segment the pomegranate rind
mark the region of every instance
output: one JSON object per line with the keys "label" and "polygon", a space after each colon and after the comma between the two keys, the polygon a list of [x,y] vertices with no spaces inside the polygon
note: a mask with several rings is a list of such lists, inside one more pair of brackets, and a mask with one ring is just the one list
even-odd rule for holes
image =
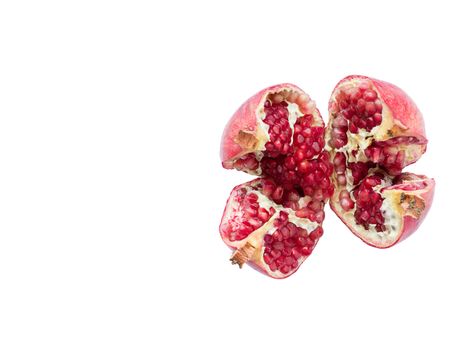
{"label": "pomegranate rind", "polygon": [[[394,238],[389,241],[384,242],[380,241],[376,241],[370,238],[366,230],[362,227],[354,226],[348,223],[348,220],[344,216],[345,212],[340,207],[338,200],[331,200],[330,203],[331,208],[339,218],[351,231],[355,235],[368,245],[382,249],[389,248],[406,239],[415,232],[424,220],[431,207],[435,190],[435,180],[422,175],[417,175],[409,173],[404,173],[404,175],[408,175],[415,176],[424,181],[426,185],[422,190],[414,191],[395,191],[394,196],[394,202],[396,202],[398,197],[403,192],[406,194],[414,194],[423,200],[423,210],[421,210],[420,215],[416,218],[408,213],[393,205],[393,209],[400,219],[400,228]],[[387,189],[386,193],[393,190]]]}
{"label": "pomegranate rind", "polygon": [[325,126],[320,113],[316,107],[313,100],[301,89],[294,84],[284,83],[269,87],[260,91],[243,103],[229,120],[223,132],[221,143],[220,157],[224,168],[232,170],[234,161],[243,155],[256,151],[264,151],[264,145],[268,139],[268,135],[259,127],[260,119],[260,111],[264,109],[264,104],[269,95],[280,92],[284,90],[290,90],[308,96],[310,102],[312,103],[313,107],[308,113],[313,115],[315,125]]}
{"label": "pomegranate rind", "polygon": [[405,135],[406,133],[411,136],[415,136],[420,139],[426,141],[425,125],[424,124],[423,116],[414,102],[405,92],[398,87],[390,83],[370,78],[374,85],[377,89],[379,94],[383,101],[389,109],[391,111],[393,119],[397,121],[396,125],[400,124],[400,125],[405,126],[406,130],[402,129],[399,135]]}

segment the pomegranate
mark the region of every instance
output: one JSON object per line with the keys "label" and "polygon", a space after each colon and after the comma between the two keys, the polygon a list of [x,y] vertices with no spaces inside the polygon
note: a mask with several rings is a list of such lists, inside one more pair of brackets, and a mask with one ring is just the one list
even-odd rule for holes
{"label": "pomegranate", "polygon": [[314,103],[306,93],[292,84],[281,84],[264,89],[246,101],[231,118],[224,131],[221,148],[222,165],[228,169],[235,169],[261,177],[234,188],[227,202],[220,226],[221,236],[225,243],[234,250],[231,261],[241,266],[246,263],[274,278],[285,278],[295,272],[303,262],[312,252],[323,232],[321,225],[324,219],[324,205],[334,192],[331,177],[333,169],[328,152],[324,150],[324,124],[320,114]]}
{"label": "pomegranate", "polygon": [[362,76],[349,76],[340,81],[335,88],[329,101],[329,121],[326,131],[327,149],[330,153],[334,168],[332,179],[335,190],[330,202],[332,209],[354,234],[368,244],[381,248],[387,248],[408,237],[420,225],[430,208],[434,193],[435,181],[424,176],[401,172],[406,166],[417,161],[426,150],[427,142],[422,115],[413,101],[399,88],[389,83]]}

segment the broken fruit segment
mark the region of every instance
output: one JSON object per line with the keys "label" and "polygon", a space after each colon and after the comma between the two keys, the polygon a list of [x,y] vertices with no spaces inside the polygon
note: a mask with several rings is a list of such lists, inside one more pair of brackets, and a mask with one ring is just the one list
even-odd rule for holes
{"label": "broken fruit segment", "polygon": [[434,180],[421,175],[401,173],[406,166],[417,161],[426,150],[427,141],[422,116],[415,104],[401,89],[389,83],[362,76],[349,76],[338,83],[333,92],[329,104],[329,123],[326,129],[326,138],[327,146],[334,168],[332,179],[335,191],[330,201],[333,210],[349,228],[356,235],[368,244],[381,248],[389,247],[409,236],[420,225],[431,205],[435,185]]}

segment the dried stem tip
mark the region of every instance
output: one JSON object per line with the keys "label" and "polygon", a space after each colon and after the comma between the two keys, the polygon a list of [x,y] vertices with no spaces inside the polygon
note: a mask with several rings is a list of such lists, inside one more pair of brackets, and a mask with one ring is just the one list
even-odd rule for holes
{"label": "dried stem tip", "polygon": [[238,264],[240,269],[243,265],[243,264],[250,260],[253,254],[256,249],[257,248],[250,243],[248,241],[244,246],[240,248],[235,251],[230,259],[233,265]]}

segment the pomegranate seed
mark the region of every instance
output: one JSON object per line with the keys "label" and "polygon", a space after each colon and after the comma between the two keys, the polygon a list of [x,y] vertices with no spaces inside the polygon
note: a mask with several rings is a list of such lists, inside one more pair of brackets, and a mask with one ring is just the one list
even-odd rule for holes
{"label": "pomegranate seed", "polygon": [[276,201],[280,201],[282,198],[284,190],[282,190],[284,189],[280,186],[276,188],[272,195],[272,198]]}
{"label": "pomegranate seed", "polygon": [[290,230],[286,227],[288,226],[283,226],[280,230],[281,235],[282,233],[283,240],[284,240],[288,239],[290,235]]}
{"label": "pomegranate seed", "polygon": [[309,173],[311,169],[311,165],[309,161],[308,160],[304,160],[299,163],[297,168],[298,170],[301,174],[305,174]]}
{"label": "pomegranate seed", "polygon": [[363,93],[363,98],[367,101],[369,101],[373,102],[377,99],[377,95],[375,91],[371,90],[367,90]]}
{"label": "pomegranate seed", "polygon": [[341,186],[345,186],[347,182],[346,180],[346,176],[342,174],[338,174],[337,177],[337,183]]}
{"label": "pomegranate seed", "polygon": [[346,190],[342,190],[344,191],[341,191],[339,195],[339,199],[348,198],[350,198],[350,195],[348,191]]}
{"label": "pomegranate seed", "polygon": [[286,157],[284,161],[284,164],[286,168],[291,170],[295,169],[295,162],[294,158],[289,156],[290,157]]}
{"label": "pomegranate seed", "polygon": [[303,160],[305,157],[305,153],[301,150],[299,150],[295,152],[294,157],[295,161],[299,162]]}
{"label": "pomegranate seed", "polygon": [[360,99],[357,101],[356,108],[359,113],[363,113],[365,111],[366,101],[364,99]]}
{"label": "pomegranate seed", "polygon": [[349,125],[349,131],[353,133],[357,133],[358,131],[358,129],[356,125],[352,122],[350,122]]}
{"label": "pomegranate seed", "polygon": [[312,132],[311,128],[307,127],[303,129],[302,134],[305,138],[308,138],[312,136]]}
{"label": "pomegranate seed", "polygon": [[339,139],[336,138],[332,139],[332,147],[336,148],[337,149],[341,148],[347,144],[347,140],[345,139]]}
{"label": "pomegranate seed", "polygon": [[285,265],[289,265],[290,266],[294,263],[295,259],[293,257],[289,256],[287,256],[286,258],[285,256],[284,263]]}
{"label": "pomegranate seed", "polygon": [[369,199],[370,194],[368,190],[364,189],[360,191],[359,191],[358,195],[358,199],[363,203],[367,202]]}
{"label": "pomegranate seed", "polygon": [[357,88],[351,88],[351,89],[348,94],[350,101],[356,103],[360,98],[362,95],[361,91]]}
{"label": "pomegranate seed", "polygon": [[269,218],[269,214],[266,209],[262,208],[260,208],[258,212],[258,218],[264,222],[266,222]]}
{"label": "pomegranate seed", "polygon": [[370,218],[370,213],[369,215],[368,211],[363,211],[361,215],[360,216],[361,220],[366,221]]}
{"label": "pomegranate seed", "polygon": [[293,250],[289,247],[284,247],[284,249],[282,251],[282,255],[286,257],[291,256],[291,251]]}
{"label": "pomegranate seed", "polygon": [[271,256],[275,259],[279,258],[281,256],[281,252],[278,250],[273,249],[271,252]]}
{"label": "pomegranate seed", "polygon": [[293,248],[292,251],[292,256],[297,259],[299,259],[301,257],[301,253],[299,248]]}
{"label": "pomegranate seed", "polygon": [[325,217],[324,211],[320,211],[315,214],[315,216],[316,222],[321,223],[324,221],[324,217]]}
{"label": "pomegranate seed", "polygon": [[306,246],[305,246],[301,248],[301,254],[306,255],[304,256],[310,255],[312,250],[311,249],[310,247]]}
{"label": "pomegranate seed", "polygon": [[374,115],[376,111],[376,107],[374,103],[372,102],[366,102],[365,109],[367,115],[370,116]]}
{"label": "pomegranate seed", "polygon": [[251,207],[245,209],[246,214],[247,214],[252,217],[257,216],[258,212],[255,208]]}
{"label": "pomegranate seed", "polygon": [[342,208],[346,211],[348,211],[354,208],[354,202],[349,198],[343,198],[340,200],[340,204]]}
{"label": "pomegranate seed", "polygon": [[284,250],[286,248],[290,248],[295,246],[295,241],[294,239],[289,237],[290,238],[287,238],[284,242],[285,246]]}
{"label": "pomegranate seed", "polygon": [[348,123],[346,119],[342,116],[339,116],[335,118],[332,123],[333,127],[347,127]]}
{"label": "pomegranate seed", "polygon": [[375,103],[377,113],[381,113],[382,111],[382,102],[380,100],[376,100]]}
{"label": "pomegranate seed", "polygon": [[323,235],[323,231],[322,227],[318,227],[309,235],[310,239],[314,240],[318,239]]}
{"label": "pomegranate seed", "polygon": [[275,250],[281,251],[284,247],[284,243],[280,242],[282,241],[277,241],[272,244],[272,245]]}
{"label": "pomegranate seed", "polygon": [[302,218],[306,218],[308,217],[310,213],[309,209],[305,208],[300,208],[302,209],[297,210],[295,214],[297,217]]}
{"label": "pomegranate seed", "polygon": [[277,241],[282,241],[283,238],[281,233],[277,231],[272,234],[274,235],[272,235],[274,240]]}

